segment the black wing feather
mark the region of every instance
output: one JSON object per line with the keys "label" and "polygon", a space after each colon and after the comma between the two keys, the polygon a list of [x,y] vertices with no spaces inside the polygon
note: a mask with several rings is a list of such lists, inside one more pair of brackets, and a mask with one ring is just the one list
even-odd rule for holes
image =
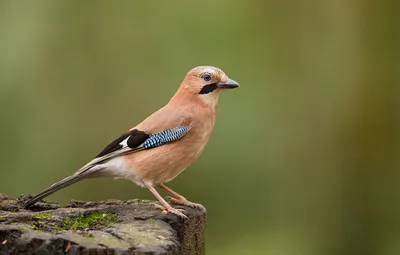
{"label": "black wing feather", "polygon": [[124,133],[104,148],[96,157],[97,158],[104,156],[120,149],[123,147],[120,143],[126,139],[127,138],[128,138],[127,143],[128,147],[132,148],[132,149],[137,147],[141,145],[149,136],[146,132],[137,130],[138,129],[134,129]]}

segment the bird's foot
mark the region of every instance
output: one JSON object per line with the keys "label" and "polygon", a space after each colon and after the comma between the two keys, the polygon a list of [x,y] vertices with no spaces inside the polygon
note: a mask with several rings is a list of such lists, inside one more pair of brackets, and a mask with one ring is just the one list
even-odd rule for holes
{"label": "bird's foot", "polygon": [[202,205],[198,203],[191,202],[184,198],[179,199],[172,197],[167,197],[168,201],[172,203],[186,206],[194,208],[199,209],[204,212],[206,212],[206,208]]}
{"label": "bird's foot", "polygon": [[178,209],[174,208],[171,206],[165,206],[157,204],[154,203],[153,205],[157,208],[162,210],[162,213],[165,214],[169,213],[177,215],[180,218],[184,219],[188,219],[188,217],[184,214],[185,210],[183,209]]}

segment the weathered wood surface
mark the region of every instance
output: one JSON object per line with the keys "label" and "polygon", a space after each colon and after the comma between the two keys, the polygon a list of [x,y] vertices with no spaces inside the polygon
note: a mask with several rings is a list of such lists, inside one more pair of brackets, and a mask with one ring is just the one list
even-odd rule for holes
{"label": "weathered wood surface", "polygon": [[20,202],[27,199],[23,196],[18,199],[13,199],[0,193],[0,255],[7,254],[38,254],[42,255],[71,254],[110,254],[114,255],[127,254],[181,254],[196,255],[205,253],[204,237],[205,233],[205,213],[196,209],[180,206],[174,206],[185,209],[189,219],[184,220],[170,214],[164,214],[152,205],[153,201],[139,200],[130,200],[126,201],[114,200],[95,202],[72,201],[64,207],[55,203],[41,202],[28,210],[21,207]]}

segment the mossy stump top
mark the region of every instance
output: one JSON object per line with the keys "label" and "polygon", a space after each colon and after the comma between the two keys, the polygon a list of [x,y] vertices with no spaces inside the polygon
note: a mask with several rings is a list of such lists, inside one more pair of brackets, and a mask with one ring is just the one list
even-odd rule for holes
{"label": "mossy stump top", "polygon": [[28,196],[22,196],[18,199],[14,199],[0,193],[0,255],[16,254],[20,255],[25,254],[55,255],[60,254],[97,254],[111,255],[140,254],[204,254],[205,215],[202,211],[191,208],[180,206],[175,207],[185,209],[189,219],[185,220],[171,214],[164,214],[152,205],[153,201],[141,200],[136,199],[124,201],[116,200],[109,200],[97,202],[72,201],[63,207],[56,203],[44,202],[39,202],[28,210],[23,208],[20,203],[26,200]]}

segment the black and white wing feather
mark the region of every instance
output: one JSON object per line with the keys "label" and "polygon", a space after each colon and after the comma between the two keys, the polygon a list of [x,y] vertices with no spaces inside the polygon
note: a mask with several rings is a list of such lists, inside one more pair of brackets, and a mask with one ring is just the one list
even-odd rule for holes
{"label": "black and white wing feather", "polygon": [[161,146],[167,143],[178,140],[184,136],[189,130],[189,126],[180,126],[175,128],[167,129],[157,133],[151,134],[135,129],[129,131],[123,134],[118,138],[105,147],[95,158],[79,170],[78,169],[77,173],[81,173],[89,169],[93,166],[102,163],[118,156],[124,155]]}

